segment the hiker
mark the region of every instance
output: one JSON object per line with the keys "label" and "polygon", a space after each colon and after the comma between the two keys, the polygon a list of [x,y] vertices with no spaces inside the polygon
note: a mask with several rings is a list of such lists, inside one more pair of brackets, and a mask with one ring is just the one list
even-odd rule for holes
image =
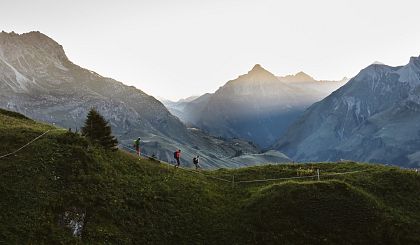
{"label": "hiker", "polygon": [[197,154],[197,156],[193,158],[193,164],[195,165],[196,169],[197,170],[199,170],[197,169],[202,167],[199,165],[199,157]]}
{"label": "hiker", "polygon": [[136,150],[137,155],[140,157],[141,153],[140,148],[140,143],[141,139],[139,136],[138,139],[134,141],[134,146]]}
{"label": "hiker", "polygon": [[175,165],[175,167],[179,167],[180,165],[181,150],[179,148],[178,150],[174,152],[174,157],[176,161],[177,165]]}

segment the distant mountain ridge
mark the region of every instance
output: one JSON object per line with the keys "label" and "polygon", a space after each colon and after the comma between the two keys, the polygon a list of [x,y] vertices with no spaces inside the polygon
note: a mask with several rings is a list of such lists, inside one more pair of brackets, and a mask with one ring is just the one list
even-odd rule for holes
{"label": "distant mountain ridge", "polygon": [[395,67],[379,64],[373,64],[364,69],[345,85],[321,101],[311,106],[285,133],[273,147],[273,149],[282,150],[289,156],[298,161],[326,161],[344,159],[349,159],[358,161],[388,163],[408,167],[420,167],[420,57],[411,57],[408,65]]}
{"label": "distant mountain ridge", "polygon": [[294,75],[279,76],[278,78],[283,81],[286,82],[314,82],[318,81],[316,80],[312,77],[304,72],[301,71]]}
{"label": "distant mountain ridge", "polygon": [[318,81],[303,72],[283,77],[276,76],[257,64],[246,74],[240,76],[236,79],[229,81],[212,94],[206,94],[192,101],[188,102],[165,104],[172,113],[180,118],[183,122],[200,128],[214,135],[230,138],[238,137],[253,141],[262,147],[267,147],[274,143],[284,130],[313,103],[322,99],[347,82],[347,80],[337,81]]}
{"label": "distant mountain ridge", "polygon": [[259,153],[259,149],[245,141],[239,140],[226,140],[211,137],[198,130],[189,129],[166,109],[162,103],[138,89],[126,85],[110,78],[103,77],[96,73],[80,67],[70,61],[67,57],[62,46],[47,36],[39,32],[33,32],[21,34],[1,32],[0,37],[0,107],[22,113],[34,119],[57,124],[63,127],[75,129],[81,127],[89,109],[93,106],[109,121],[114,133],[123,144],[131,146],[133,139],[139,136],[143,139],[142,148],[145,153],[154,154],[161,159],[171,161],[173,157],[172,153],[177,149],[182,149],[183,164],[191,165],[190,159],[197,154],[202,155],[203,167],[236,167],[245,164],[229,160],[240,151],[251,154]]}

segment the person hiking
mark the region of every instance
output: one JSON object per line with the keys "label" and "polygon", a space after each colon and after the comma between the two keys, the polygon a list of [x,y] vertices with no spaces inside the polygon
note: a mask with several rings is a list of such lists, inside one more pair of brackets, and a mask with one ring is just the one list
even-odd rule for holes
{"label": "person hiking", "polygon": [[202,167],[199,165],[199,157],[197,154],[197,156],[193,158],[193,164],[195,165],[196,169],[197,170],[199,170],[197,169]]}
{"label": "person hiking", "polygon": [[137,154],[140,158],[141,154],[140,143],[141,139],[142,138],[138,137],[137,140],[134,141],[134,146]]}
{"label": "person hiking", "polygon": [[174,152],[174,157],[176,161],[177,165],[175,165],[175,167],[179,167],[180,165],[181,150],[179,148],[178,150]]}

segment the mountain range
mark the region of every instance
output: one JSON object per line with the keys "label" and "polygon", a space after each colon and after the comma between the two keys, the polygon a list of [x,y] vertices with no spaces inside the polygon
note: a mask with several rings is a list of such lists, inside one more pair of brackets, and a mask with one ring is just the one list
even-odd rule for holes
{"label": "mountain range", "polygon": [[304,110],[312,104],[322,99],[347,82],[346,78],[340,81],[318,81],[303,72],[283,77],[276,76],[257,63],[248,73],[228,82],[212,94],[205,94],[193,100],[184,100],[177,102],[163,101],[169,110],[187,124],[201,129],[213,135],[229,138],[241,138],[249,140],[264,148],[268,147],[274,143],[293,121],[303,114]]}
{"label": "mountain range", "polygon": [[345,85],[321,101],[314,104],[295,122],[290,127],[275,144],[272,148],[282,151],[295,160],[300,161],[334,161],[342,159],[350,159],[359,161],[394,164],[407,167],[420,167],[420,57],[411,57],[409,63],[403,66],[393,67],[378,63],[373,64],[362,70]]}
{"label": "mountain range", "polygon": [[174,102],[164,101],[165,105],[151,96],[136,88],[103,76],[72,63],[67,57],[62,46],[42,33],[36,32],[21,34],[0,32],[0,108],[16,111],[38,120],[77,130],[81,127],[89,109],[94,107],[108,120],[121,145],[130,146],[134,138],[141,137],[143,152],[171,162],[173,150],[182,149],[182,162],[188,167],[194,155],[200,155],[203,167],[210,168],[247,166],[259,163],[298,161],[329,161],[348,160],[392,164],[407,167],[420,167],[420,72],[420,57],[412,57],[407,65],[394,67],[377,62],[360,71],[358,75],[348,81],[318,81],[302,71],[294,75],[277,76],[256,64],[248,73],[228,82],[215,92]]}
{"label": "mountain range", "polygon": [[173,152],[177,149],[181,149],[183,163],[188,165],[195,154],[201,155],[203,167],[234,167],[248,164],[244,162],[237,162],[231,158],[238,156],[238,151],[242,154],[256,154],[261,151],[254,145],[248,142],[237,139],[225,140],[221,138],[212,137],[197,129],[191,129],[187,127],[167,110],[164,105],[153,97],[134,87],[125,85],[113,79],[104,77],[92,71],[83,68],[71,62],[67,57],[62,46],[47,36],[39,32],[33,32],[21,34],[1,32],[0,37],[0,108],[16,111],[34,119],[59,125],[66,128],[80,129],[89,109],[94,107],[109,121],[114,133],[122,144],[131,146],[133,139],[139,137],[143,138],[142,146],[144,154],[154,154],[162,160],[171,161]]}

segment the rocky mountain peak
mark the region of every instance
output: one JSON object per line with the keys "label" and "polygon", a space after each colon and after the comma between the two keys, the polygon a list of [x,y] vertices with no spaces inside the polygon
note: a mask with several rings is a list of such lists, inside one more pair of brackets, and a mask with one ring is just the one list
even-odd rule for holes
{"label": "rocky mountain peak", "polygon": [[249,82],[253,82],[272,81],[276,81],[278,80],[275,75],[274,75],[270,72],[262,67],[260,64],[256,64],[247,74],[239,76],[237,80],[240,81],[244,82],[244,81]]}
{"label": "rocky mountain peak", "polygon": [[416,67],[420,68],[420,56],[417,57],[413,56],[414,57],[410,57],[410,59],[409,64],[412,65],[416,66]]}
{"label": "rocky mountain peak", "polygon": [[301,76],[305,76],[309,77],[309,75],[302,71],[299,72],[294,75],[300,77]]}
{"label": "rocky mountain peak", "polygon": [[386,65],[382,62],[378,61],[375,61],[371,64],[374,65]]}
{"label": "rocky mountain peak", "polygon": [[266,70],[259,64],[255,64],[251,71]]}
{"label": "rocky mountain peak", "polygon": [[9,32],[2,31],[0,34],[0,56],[10,61],[17,60],[17,59],[26,55],[30,55],[32,57],[45,57],[47,53],[50,61],[53,59],[57,59],[61,61],[68,60],[67,56],[65,54],[63,47],[55,41],[46,35],[38,31],[32,31],[27,33],[19,34],[13,32],[7,33]]}
{"label": "rocky mountain peak", "polygon": [[300,79],[310,80],[314,80],[311,76],[302,71],[298,72],[296,75],[295,73],[295,78]]}
{"label": "rocky mountain peak", "polygon": [[266,73],[273,74],[267,70],[260,65],[261,64],[257,64],[247,73],[249,74],[254,73],[252,74],[259,73]]}

